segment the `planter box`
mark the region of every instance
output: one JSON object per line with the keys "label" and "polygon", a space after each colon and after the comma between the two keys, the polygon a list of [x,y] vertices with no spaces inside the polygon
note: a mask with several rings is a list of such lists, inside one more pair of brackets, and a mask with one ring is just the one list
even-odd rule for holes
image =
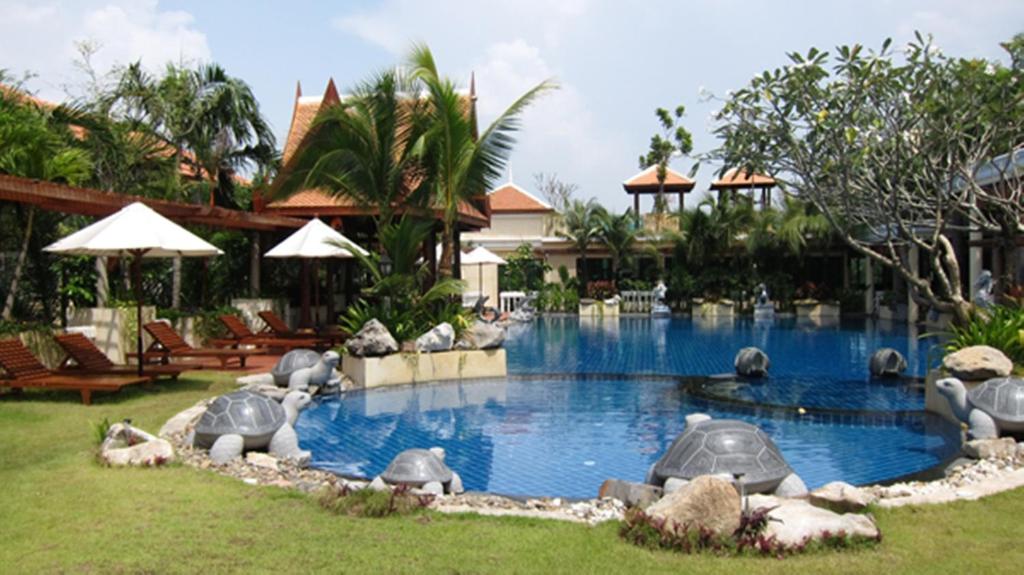
{"label": "planter box", "polygon": [[698,317],[731,318],[735,317],[735,303],[727,301],[713,302],[708,302],[699,299],[693,301],[693,316]]}
{"label": "planter box", "polygon": [[367,357],[363,358],[345,355],[342,360],[342,372],[352,379],[358,387],[367,388],[418,383],[434,381],[497,377],[505,377],[507,373],[506,351],[501,348],[488,350],[453,351],[429,353],[402,353],[379,357]]}
{"label": "planter box", "polygon": [[[99,349],[104,352],[111,361],[119,365],[126,364],[126,353],[135,351],[136,331],[136,309],[132,308],[81,308],[74,310],[69,319],[68,327],[92,326],[95,330],[94,342]],[[155,307],[145,305],[142,309],[143,323],[147,323],[155,320],[156,312]],[[148,346],[150,342],[148,335],[143,332],[143,346]]]}
{"label": "planter box", "polygon": [[838,319],[840,315],[840,308],[838,304],[815,302],[794,302],[797,318],[818,319]]}
{"label": "planter box", "polygon": [[606,305],[602,300],[581,300],[578,309],[579,317],[609,318],[607,317],[615,318],[619,317],[620,313],[621,304],[612,306]]}

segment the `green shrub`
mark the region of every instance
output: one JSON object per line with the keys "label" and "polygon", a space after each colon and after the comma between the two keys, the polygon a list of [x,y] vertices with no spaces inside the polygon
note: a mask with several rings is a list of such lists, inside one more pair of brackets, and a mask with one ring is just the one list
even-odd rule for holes
{"label": "green shrub", "polygon": [[101,445],[106,438],[108,432],[111,426],[109,419],[105,417],[102,421],[99,421],[92,424],[92,437],[94,444],[98,446]]}
{"label": "green shrub", "polygon": [[950,330],[950,338],[946,345],[946,352],[954,352],[967,347],[978,345],[986,345],[1000,350],[1016,364],[1024,364],[1024,341],[1022,341],[1022,330],[1024,330],[1024,308],[1001,306],[995,306],[988,310],[974,313],[967,325],[953,325]]}
{"label": "green shrub", "polygon": [[407,486],[401,485],[389,491],[378,491],[367,488],[352,490],[344,486],[338,487],[328,487],[321,490],[318,496],[318,503],[325,509],[335,514],[359,517],[384,517],[392,515],[408,515],[416,512],[426,507],[432,501],[433,497],[429,495],[413,495]]}

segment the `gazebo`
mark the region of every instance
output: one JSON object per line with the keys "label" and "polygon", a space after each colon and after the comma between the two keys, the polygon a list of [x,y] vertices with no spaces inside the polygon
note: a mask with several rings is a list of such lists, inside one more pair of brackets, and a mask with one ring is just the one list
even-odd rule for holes
{"label": "gazebo", "polygon": [[722,177],[711,184],[710,189],[718,191],[720,196],[724,191],[735,191],[750,190],[752,199],[757,191],[760,191],[760,203],[763,209],[770,205],[771,191],[777,184],[774,178],[763,174],[753,173],[736,168],[732,168],[725,172]]}
{"label": "gazebo", "polygon": [[626,193],[633,196],[634,212],[639,222],[640,217],[640,196],[644,194],[651,195],[657,195],[660,191],[666,194],[678,194],[680,206],[684,203],[685,194],[693,190],[695,186],[695,181],[670,168],[666,168],[666,174],[663,186],[658,182],[657,164],[645,169],[623,182],[623,187]]}

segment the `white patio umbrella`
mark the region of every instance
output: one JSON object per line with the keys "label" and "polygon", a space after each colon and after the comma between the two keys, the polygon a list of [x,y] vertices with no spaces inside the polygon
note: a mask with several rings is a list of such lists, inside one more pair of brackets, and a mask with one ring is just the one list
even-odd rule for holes
{"label": "white patio umbrella", "polygon": [[[362,255],[367,255],[368,252],[317,218],[313,218],[305,225],[268,251],[264,256],[272,258],[291,258],[310,259],[333,258],[353,258],[354,256],[350,250],[354,250]],[[303,311],[304,317],[308,312],[308,302],[303,301]]]}
{"label": "white patio umbrella", "polygon": [[487,264],[504,265],[508,263],[504,259],[482,246],[478,246],[467,254],[462,255],[461,265],[477,265],[478,269],[478,285],[481,295],[483,294],[482,275],[482,265]]}
{"label": "white patio umbrella", "polygon": [[136,298],[138,367],[140,376],[143,372],[142,313],[142,258],[175,257],[205,257],[221,255],[222,251],[156,212],[143,203],[135,202],[108,216],[44,248],[45,252],[74,255],[122,257],[132,256],[132,272]]}

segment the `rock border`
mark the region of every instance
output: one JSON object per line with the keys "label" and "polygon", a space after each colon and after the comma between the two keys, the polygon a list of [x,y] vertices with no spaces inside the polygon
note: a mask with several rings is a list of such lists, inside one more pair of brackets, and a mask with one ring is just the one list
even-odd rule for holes
{"label": "rock border", "polygon": [[[213,471],[249,484],[292,489],[311,494],[325,488],[346,488],[355,490],[372,487],[369,481],[343,477],[331,472],[301,467],[290,461],[276,459],[268,454],[253,452],[220,466],[210,459],[206,450],[194,449],[188,440],[194,426],[214,397],[202,400],[172,417],[161,429],[159,436],[171,442],[177,452],[179,461],[195,468]],[[988,458],[964,463],[952,469],[946,477],[931,481],[910,481],[884,485],[870,485],[857,488],[872,504],[884,508],[947,503],[962,500],[969,501],[1024,486],[1024,441],[1010,453],[1005,450]],[[627,508],[623,502],[613,497],[604,497],[585,500],[573,500],[559,497],[515,498],[490,493],[465,493],[456,495],[435,495],[428,508],[444,513],[475,513],[487,516],[511,516],[568,521],[593,525],[603,522],[623,519]]]}

